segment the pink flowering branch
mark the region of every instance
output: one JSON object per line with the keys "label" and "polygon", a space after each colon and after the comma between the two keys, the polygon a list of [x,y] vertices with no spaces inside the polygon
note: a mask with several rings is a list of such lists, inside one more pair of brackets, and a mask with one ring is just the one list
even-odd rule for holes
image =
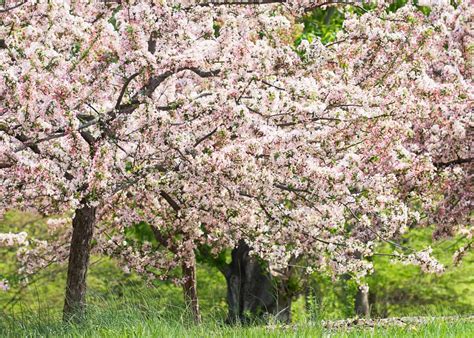
{"label": "pink flowering branch", "polygon": [[1,8],[3,6],[0,6],[0,14],[8,12],[20,7],[28,2],[29,1],[25,0],[9,7],[5,7]]}
{"label": "pink flowering branch", "polygon": [[[120,105],[128,84],[139,74],[137,72],[127,79],[120,93],[117,103],[118,108],[107,113],[108,118],[104,121],[99,118],[96,118],[79,126],[76,130],[82,132],[83,130],[95,125],[100,124],[105,125],[113,121],[118,115],[127,114],[131,114],[142,102],[138,100],[138,93],[130,104]],[[143,94],[150,98],[151,96],[158,86],[171,76],[183,71],[190,71],[203,78],[215,76],[220,72],[218,71],[205,71],[192,67],[182,67],[174,71],[168,71],[156,77],[152,77],[148,83],[142,90]],[[37,147],[39,144],[63,137],[71,133],[69,132],[59,130],[49,135],[34,141],[28,141],[25,136],[14,136],[24,144],[14,149],[14,152],[19,152],[28,148],[32,149],[35,153],[39,154],[39,148]],[[15,164],[12,162],[0,162],[0,169],[9,168]],[[92,145],[93,143],[90,137],[89,138],[86,133],[85,139]],[[169,109],[169,107],[162,107],[161,109],[165,110]]]}

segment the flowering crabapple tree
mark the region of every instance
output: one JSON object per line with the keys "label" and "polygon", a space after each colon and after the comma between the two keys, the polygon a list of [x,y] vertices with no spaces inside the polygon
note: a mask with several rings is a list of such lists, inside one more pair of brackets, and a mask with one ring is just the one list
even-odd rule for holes
{"label": "flowering crabapple tree", "polygon": [[[56,260],[69,260],[64,319],[83,314],[91,240],[95,234],[97,251],[116,256],[128,268],[154,279],[180,266],[185,297],[196,319],[200,320],[194,267],[198,250],[214,257],[227,248],[233,248],[231,264],[219,264],[228,284],[229,320],[245,320],[246,313],[272,312],[289,321],[291,298],[287,281],[294,268],[304,262],[307,271],[320,270],[335,274],[350,274],[360,282],[373,268],[367,258],[375,254],[377,242],[388,242],[394,247],[393,258],[418,265],[426,272],[441,272],[444,268],[430,256],[429,248],[418,253],[395,242],[413,224],[436,224],[435,236],[472,235],[469,219],[472,208],[472,62],[472,10],[467,3],[434,7],[427,17],[410,4],[391,14],[382,2],[359,17],[348,11],[344,26],[331,44],[305,40],[295,49],[293,42],[300,29],[297,19],[307,11],[328,3],[315,1],[258,1],[259,5],[144,1],[48,2],[25,1],[6,5],[0,16],[0,96],[0,172],[1,212],[11,208],[32,209],[48,215],[74,211],[69,252]],[[150,226],[156,243],[129,244],[126,237],[126,229],[141,222]],[[271,283],[279,280],[276,294]]]}
{"label": "flowering crabapple tree", "polygon": [[[294,57],[281,71],[301,71],[286,77],[273,68],[265,69],[260,60],[245,59],[245,67],[253,66],[251,74],[266,74],[277,83],[250,77],[234,95],[238,113],[231,118],[232,128],[211,129],[199,146],[206,146],[200,159],[195,152],[196,142],[181,147],[189,150],[193,176],[183,179],[184,171],[180,171],[174,191],[180,193],[175,196],[187,209],[163,205],[181,212],[181,217],[196,217],[185,223],[200,225],[190,246],[200,242],[218,252],[219,248],[234,247],[232,264],[221,268],[228,280],[230,317],[239,317],[259,306],[268,309],[275,304],[275,298],[263,287],[258,264],[248,255],[250,248],[267,262],[275,273],[285,269],[297,258],[304,257],[311,262],[309,267],[329,268],[336,273],[353,273],[358,280],[371,271],[371,263],[360,259],[374,254],[374,242],[385,241],[406,253],[393,252],[395,258],[420,265],[427,272],[441,272],[443,267],[430,257],[430,249],[417,253],[392,241],[414,224],[435,222],[438,226],[435,236],[452,235],[457,231],[472,239],[472,228],[468,227],[471,207],[469,130],[471,114],[470,108],[469,55],[466,51],[471,39],[466,24],[473,14],[461,6],[456,12],[435,12],[427,19],[408,6],[398,13],[387,15],[382,9],[360,17],[349,17],[338,41],[330,46],[302,42],[298,55],[286,49],[289,41],[283,40],[291,31],[274,32],[271,50],[277,52],[276,37],[280,37],[281,54]],[[159,218],[166,224],[167,211],[151,209],[147,203],[145,209],[134,209],[151,224]],[[451,146],[442,145],[431,135],[441,124],[448,130],[443,135],[452,135]],[[460,77],[442,78],[441,66],[445,72],[454,67]],[[257,54],[251,34],[247,40],[249,57]],[[276,304],[276,314],[289,307],[287,298],[279,296],[284,304]],[[258,26],[270,31],[278,27],[274,21],[268,27],[259,22]],[[447,184],[456,190],[450,197],[443,188]],[[368,33],[363,27],[369,21],[375,26]],[[341,58],[347,54],[354,60],[354,65]],[[226,17],[221,32],[233,21]],[[402,32],[418,32],[407,39]],[[348,83],[348,73],[355,77],[355,83]],[[245,276],[236,269],[246,265]],[[307,87],[300,88],[302,79],[308,81]],[[235,127],[237,116],[245,121]],[[172,230],[183,232],[184,225]],[[276,113],[282,106],[287,113]],[[433,55],[433,47],[442,50]],[[439,94],[434,98],[429,88]],[[195,188],[191,182],[202,182]],[[228,98],[220,106],[226,108]],[[364,54],[374,49],[374,55]],[[320,115],[315,112],[318,102]],[[276,18],[285,23],[285,17]]]}
{"label": "flowering crabapple tree", "polygon": [[[160,95],[165,105],[147,113],[145,107],[157,88],[170,77],[178,76],[192,80],[213,75],[212,71],[206,72],[207,62],[204,58],[193,58],[197,43],[185,36],[189,41],[180,43],[171,37],[175,32],[184,31],[185,19],[180,17],[184,15],[165,6],[136,6],[120,10],[101,3],[73,4],[61,1],[43,3],[25,1],[2,9],[0,26],[2,39],[1,122],[1,168],[2,212],[12,207],[37,210],[45,214],[56,214],[74,210],[73,227],[70,246],[68,276],[64,312],[66,319],[83,311],[90,243],[94,229],[112,196],[132,185],[137,185],[141,176],[175,165],[175,158],[168,153],[172,150],[163,136],[166,131],[160,127],[160,115],[167,116],[172,107],[167,105],[169,96],[162,90]],[[149,19],[149,27],[140,25],[137,19],[145,10],[154,14]],[[167,42],[157,49],[158,32],[165,34]],[[155,127],[143,134],[141,128],[152,120]],[[208,27],[196,25],[193,34],[202,34]],[[130,166],[139,170],[126,170]]]}

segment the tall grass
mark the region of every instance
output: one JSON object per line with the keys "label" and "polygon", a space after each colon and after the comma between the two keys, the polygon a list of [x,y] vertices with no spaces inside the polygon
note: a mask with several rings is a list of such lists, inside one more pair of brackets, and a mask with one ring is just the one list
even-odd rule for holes
{"label": "tall grass", "polygon": [[[465,319],[452,322],[437,318],[424,325],[368,329],[360,328],[329,330],[323,328],[321,320],[348,318],[354,315],[353,299],[357,288],[352,281],[341,280],[335,281],[323,275],[314,275],[308,286],[314,291],[314,299],[299,297],[292,305],[293,326],[284,327],[275,323],[269,326],[228,327],[224,322],[227,310],[225,278],[217,269],[203,263],[198,264],[198,290],[204,322],[198,326],[193,325],[184,307],[182,291],[178,286],[165,282],[156,282],[150,287],[137,275],[123,273],[113,260],[100,256],[93,256],[88,277],[88,316],[79,324],[64,325],[61,321],[61,311],[64,299],[65,265],[51,266],[32,278],[29,285],[23,289],[15,279],[14,252],[2,251],[0,255],[0,270],[11,282],[12,289],[8,292],[0,292],[0,337],[81,337],[255,337],[269,336],[280,337],[317,337],[321,336],[350,337],[474,337],[473,323]],[[376,295],[372,310],[373,317],[425,316],[474,315],[474,253],[469,253],[460,267],[451,267],[441,276],[430,276],[420,273],[419,268],[389,263],[384,257],[374,257],[375,273],[368,280],[371,292]],[[418,248],[431,245],[442,262],[449,265],[456,240],[433,244],[428,229],[412,230],[406,240],[410,246]],[[23,225],[26,221],[31,226],[27,230],[33,237],[45,233],[45,225],[31,222],[37,216],[12,213],[0,225],[0,231],[25,230]]]}
{"label": "tall grass", "polygon": [[219,313],[215,316],[208,315],[201,325],[194,325],[186,309],[169,304],[169,306],[159,306],[150,295],[145,292],[136,292],[133,298],[100,298],[94,299],[89,306],[86,317],[79,323],[66,324],[62,322],[59,309],[55,308],[49,308],[47,304],[43,304],[35,310],[27,309],[11,314],[2,314],[0,325],[0,337],[319,337],[323,336],[340,337],[474,337],[474,322],[470,319],[461,318],[455,321],[449,321],[433,317],[427,324],[417,325],[367,328],[351,327],[342,329],[330,330],[323,328],[320,321],[307,321],[292,325],[281,325],[270,320],[270,325],[229,326],[224,323],[224,319]]}

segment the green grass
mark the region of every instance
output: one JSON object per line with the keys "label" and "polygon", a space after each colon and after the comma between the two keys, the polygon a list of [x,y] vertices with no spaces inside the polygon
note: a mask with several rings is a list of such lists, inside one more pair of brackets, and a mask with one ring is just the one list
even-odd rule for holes
{"label": "green grass", "polygon": [[[466,320],[460,320],[453,322],[433,319],[428,324],[402,327],[394,327],[356,328],[331,330],[325,329],[318,323],[304,323],[288,326],[273,325],[263,326],[236,326],[232,327],[224,324],[220,318],[206,318],[202,325],[193,325],[183,309],[173,308],[156,308],[153,300],[149,301],[145,293],[137,299],[132,299],[125,301],[111,301],[89,307],[87,317],[81,324],[63,324],[60,319],[59,314],[43,310],[35,312],[20,312],[14,315],[3,317],[0,326],[0,337],[145,337],[295,337],[319,337],[324,336],[341,337],[474,337],[474,323]],[[137,306],[136,300],[140,301],[141,306]]]}
{"label": "green grass", "polygon": [[[8,292],[0,292],[0,337],[40,336],[45,337],[79,336],[94,337],[160,337],[164,336],[193,337],[221,336],[228,337],[293,337],[317,337],[321,336],[342,337],[474,337],[474,323],[464,320],[450,322],[437,318],[424,325],[367,329],[360,328],[331,330],[321,328],[318,321],[346,318],[354,315],[354,298],[356,287],[353,281],[341,279],[336,282],[322,275],[315,275],[309,286],[315,290],[316,302],[308,305],[302,296],[292,304],[293,327],[268,326],[230,327],[224,324],[227,309],[225,300],[226,286],[224,278],[218,270],[204,263],[198,264],[198,289],[204,322],[201,326],[193,326],[185,310],[181,288],[170,283],[156,282],[151,288],[136,274],[124,274],[112,259],[94,256],[88,273],[88,312],[86,320],[80,325],[63,325],[61,319],[65,281],[66,265],[53,265],[32,278],[28,287],[22,289],[15,279],[14,250],[0,250],[0,274],[12,281],[12,289]],[[425,275],[416,267],[391,264],[383,257],[374,258],[375,274],[367,279],[374,298],[373,315],[377,317],[466,315],[474,314],[474,252],[469,253],[460,267],[452,267],[450,263],[452,253],[459,244],[454,240],[434,244],[429,235],[429,229],[416,229],[402,239],[403,244],[417,248],[433,245],[436,257],[449,266],[446,273],[440,276]],[[28,231],[32,236],[47,239],[45,220],[33,215],[10,212],[0,225],[0,231]],[[18,296],[15,302],[10,301],[19,290]]]}
{"label": "green grass", "polygon": [[59,309],[49,307],[47,303],[40,303],[36,310],[25,308],[13,314],[3,314],[0,324],[0,337],[145,337],[303,337],[318,337],[323,336],[342,337],[474,337],[474,322],[470,319],[460,319],[453,322],[434,318],[426,324],[418,325],[366,328],[354,327],[346,329],[329,330],[322,327],[320,322],[301,322],[295,325],[283,326],[275,323],[265,326],[229,326],[225,324],[222,317],[218,315],[214,317],[208,314],[201,325],[193,325],[184,308],[170,305],[163,305],[152,291],[137,291],[125,297],[89,299],[93,305],[89,305],[86,318],[79,324],[62,324]]}

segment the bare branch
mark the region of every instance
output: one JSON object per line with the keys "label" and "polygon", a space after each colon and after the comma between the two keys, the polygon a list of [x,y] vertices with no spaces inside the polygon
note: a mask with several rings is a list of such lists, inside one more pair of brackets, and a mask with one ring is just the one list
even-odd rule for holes
{"label": "bare branch", "polygon": [[14,166],[15,163],[14,162],[10,162],[4,161],[6,162],[0,162],[0,169],[4,169],[9,168],[13,166]]}
{"label": "bare branch", "polygon": [[123,97],[124,96],[128,86],[134,78],[136,78],[140,73],[141,72],[136,72],[126,79],[126,80],[122,88],[116,103],[115,108],[119,108],[119,107],[121,104]]}
{"label": "bare branch", "polygon": [[161,195],[173,209],[175,212],[179,212],[181,208],[175,200],[166,192],[162,190],[160,193],[160,197]]}
{"label": "bare branch", "polygon": [[444,162],[437,162],[433,163],[436,168],[441,169],[451,166],[456,165],[458,165],[470,163],[474,161],[474,158],[470,157],[472,158],[460,158],[455,160]]}
{"label": "bare branch", "polygon": [[218,127],[215,128],[209,133],[205,135],[199,139],[195,142],[194,147],[198,146],[201,143],[212,136],[218,129]]}

